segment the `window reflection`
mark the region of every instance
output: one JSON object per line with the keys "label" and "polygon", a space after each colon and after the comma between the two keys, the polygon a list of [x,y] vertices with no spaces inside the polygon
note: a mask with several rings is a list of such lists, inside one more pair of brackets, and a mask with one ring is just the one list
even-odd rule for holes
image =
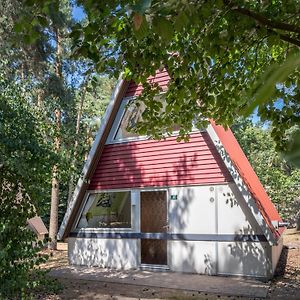
{"label": "window reflection", "polygon": [[129,191],[126,192],[117,192],[103,193],[91,194],[88,199],[86,203],[77,226],[78,229],[83,228],[131,228],[131,195]]}

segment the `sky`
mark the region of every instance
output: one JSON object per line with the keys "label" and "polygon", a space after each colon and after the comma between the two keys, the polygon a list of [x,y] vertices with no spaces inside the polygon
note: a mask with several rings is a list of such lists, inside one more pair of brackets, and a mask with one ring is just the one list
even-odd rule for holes
{"label": "sky", "polygon": [[73,18],[77,21],[82,21],[80,20],[84,19],[85,15],[83,8],[80,6],[76,6],[76,4],[73,8],[72,14]]}

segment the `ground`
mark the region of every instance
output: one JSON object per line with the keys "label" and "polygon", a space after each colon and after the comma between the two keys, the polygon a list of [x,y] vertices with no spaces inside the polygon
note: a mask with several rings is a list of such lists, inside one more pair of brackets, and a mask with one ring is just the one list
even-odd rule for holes
{"label": "ground", "polygon": [[[141,299],[167,299],[174,300],[211,299],[238,299],[251,300],[248,298],[237,297],[233,296],[211,295],[199,292],[184,292],[176,290],[129,285],[113,283],[109,283],[93,281],[64,279],[59,279],[58,284],[61,285],[61,289],[55,291],[56,285],[51,285],[51,291],[47,290],[47,292],[43,291],[36,293],[35,299],[53,300],[64,299],[99,299],[103,300],[110,299],[118,300]],[[284,235],[284,248],[274,278],[270,284],[267,299],[300,299],[300,232],[293,229],[288,229]],[[41,267],[44,269],[49,269],[59,267],[68,264],[67,257],[67,253],[64,249],[50,253],[51,257],[47,263]]]}

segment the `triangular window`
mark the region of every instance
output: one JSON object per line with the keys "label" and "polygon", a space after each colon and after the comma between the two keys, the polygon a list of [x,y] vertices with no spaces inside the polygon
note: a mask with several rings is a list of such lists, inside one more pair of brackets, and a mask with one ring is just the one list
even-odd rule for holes
{"label": "triangular window", "polygon": [[123,99],[120,106],[112,127],[108,138],[107,143],[112,143],[123,142],[133,140],[145,139],[147,136],[140,136],[136,133],[132,132],[133,131],[129,129],[134,129],[137,123],[142,120],[142,114],[146,106],[142,103],[135,103],[133,98],[129,99]]}
{"label": "triangular window", "polygon": [[138,134],[131,131],[130,130],[130,129],[134,129],[137,123],[142,120],[142,114],[146,106],[142,103],[138,105],[134,104],[136,103],[130,102],[132,103],[128,103],[122,118],[115,135],[113,140],[122,140],[135,137],[138,137]]}

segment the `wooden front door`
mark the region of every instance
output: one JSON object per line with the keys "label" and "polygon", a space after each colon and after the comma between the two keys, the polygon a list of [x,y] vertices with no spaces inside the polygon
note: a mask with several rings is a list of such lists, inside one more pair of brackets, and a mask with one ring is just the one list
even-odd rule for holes
{"label": "wooden front door", "polygon": [[[145,192],[141,192],[141,233],[166,233],[168,229],[167,222],[167,195],[166,191],[149,191]],[[167,265],[167,239],[141,239],[141,264]]]}

